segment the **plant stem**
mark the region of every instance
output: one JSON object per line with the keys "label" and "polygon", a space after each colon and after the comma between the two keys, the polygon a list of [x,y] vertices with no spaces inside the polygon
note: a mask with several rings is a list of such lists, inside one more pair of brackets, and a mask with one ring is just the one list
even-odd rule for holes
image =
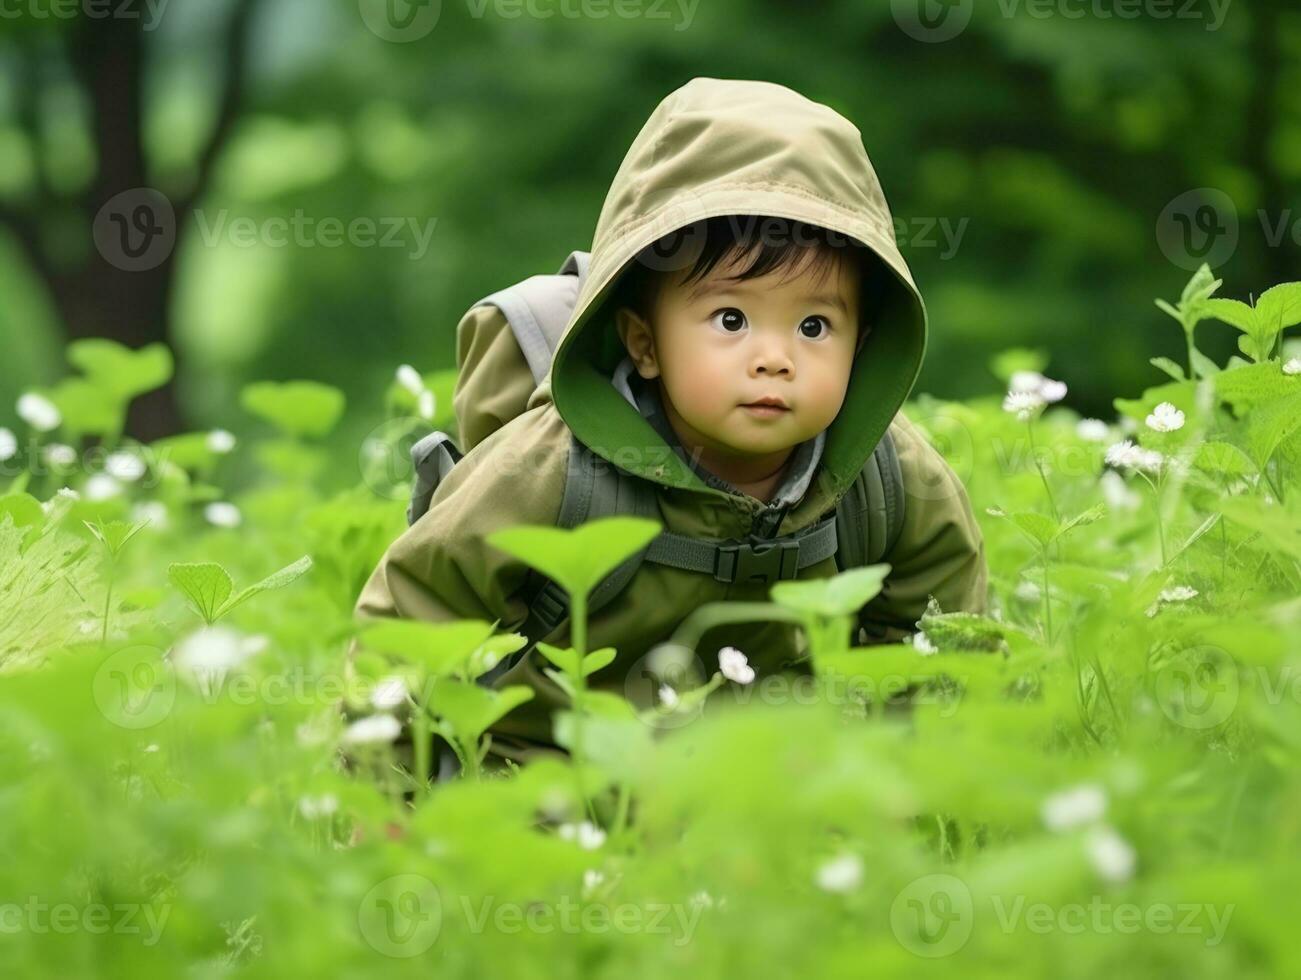
{"label": "plant stem", "polygon": [[111,557],[109,567],[109,574],[106,592],[103,620],[101,642],[102,646],[107,646],[107,641],[111,601],[116,569],[116,563],[115,559]]}
{"label": "plant stem", "polygon": [[415,739],[414,753],[415,773],[417,781],[417,800],[423,799],[428,794],[431,747],[431,733],[427,711],[423,705],[417,705],[413,725],[413,735]]}
{"label": "plant stem", "polygon": [[1039,460],[1034,438],[1033,423],[1033,418],[1027,420],[1027,424],[1032,460],[1040,476],[1043,483],[1054,518],[1060,524],[1061,518],[1049,482]]}
{"label": "plant stem", "polygon": [[1049,561],[1046,547],[1041,549],[1041,556],[1043,568],[1043,581],[1046,637],[1047,643],[1051,646],[1053,638],[1053,632],[1051,614],[1051,598],[1049,584],[1048,566]]}

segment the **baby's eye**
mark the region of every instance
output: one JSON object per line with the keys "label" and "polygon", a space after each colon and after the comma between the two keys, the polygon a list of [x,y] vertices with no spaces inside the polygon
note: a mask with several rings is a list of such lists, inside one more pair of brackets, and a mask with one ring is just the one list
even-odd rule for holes
{"label": "baby's eye", "polygon": [[740,310],[733,308],[726,308],[715,313],[711,319],[711,323],[724,332],[729,333],[737,333],[745,327],[746,323],[745,315]]}
{"label": "baby's eye", "polygon": [[809,339],[821,339],[830,333],[831,328],[828,320],[822,316],[811,316],[803,320],[799,328],[801,335]]}

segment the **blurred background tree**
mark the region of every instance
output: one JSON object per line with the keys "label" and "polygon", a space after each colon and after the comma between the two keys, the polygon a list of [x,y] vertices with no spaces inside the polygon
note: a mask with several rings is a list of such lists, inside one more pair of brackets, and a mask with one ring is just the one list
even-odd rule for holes
{"label": "blurred background tree", "polygon": [[[1176,296],[1194,264],[1209,259],[1234,297],[1301,275],[1301,15],[1280,0],[1155,2],[1139,7],[1082,0],[923,3],[921,25],[961,16],[966,27],[949,40],[920,40],[901,26],[900,4],[705,0],[4,0],[0,39],[0,336],[7,354],[0,403],[62,374],[61,345],[68,338],[109,335],[134,346],[165,338],[178,354],[177,384],[136,403],[128,430],[143,439],[190,427],[242,424],[235,394],[247,380],[310,377],[344,388],[352,409],[339,437],[356,440],[380,415],[378,393],[401,361],[428,371],[454,364],[454,326],[468,304],[511,280],[556,268],[570,249],[588,246],[605,191],[629,143],[659,99],[695,75],[767,79],[831,105],[858,125],[896,216],[901,246],[928,301],[934,334],[918,390],[956,398],[995,390],[987,365],[994,352],[1013,346],[1045,348],[1078,410],[1111,418],[1110,399],[1156,381],[1149,356],[1182,357],[1182,338],[1151,300]],[[360,219],[375,222],[374,245],[340,242],[324,230]],[[1232,330],[1207,324],[1204,347],[1220,360],[1233,349]],[[174,213],[174,238],[138,207],[142,193]],[[138,256],[125,245],[135,233],[163,243]],[[392,247],[381,247],[389,218],[406,222]]]}

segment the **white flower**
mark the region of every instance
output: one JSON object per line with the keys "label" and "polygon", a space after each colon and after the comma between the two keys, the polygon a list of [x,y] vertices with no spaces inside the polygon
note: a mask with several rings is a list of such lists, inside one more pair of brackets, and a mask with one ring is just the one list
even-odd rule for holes
{"label": "white flower", "polygon": [[1010,392],[1027,393],[1037,393],[1047,379],[1041,373],[1034,371],[1017,371],[1012,374],[1009,380],[1009,388]]}
{"label": "white flower", "polygon": [[134,505],[131,512],[132,520],[138,522],[144,522],[153,528],[161,530],[166,528],[169,523],[169,515],[166,507],[161,501],[143,501]]}
{"label": "white flower", "polygon": [[706,908],[710,908],[714,906],[715,902],[712,896],[707,891],[703,889],[691,895],[688,899],[688,904],[695,907]]}
{"label": "white flower", "polygon": [[35,430],[42,432],[47,432],[57,428],[62,423],[62,416],[58,409],[49,399],[34,393],[26,393],[19,398],[15,407],[20,418]]}
{"label": "white flower", "polygon": [[436,412],[436,399],[434,393],[428,390],[422,390],[418,396],[418,414],[427,421],[432,421]]}
{"label": "white flower", "polygon": [[576,841],[584,850],[593,850],[600,847],[606,839],[606,833],[600,828],[587,820],[576,824],[572,823],[563,823],[558,828],[558,833],[561,839],[569,841]]}
{"label": "white flower", "polygon": [[77,463],[77,451],[71,446],[60,443],[52,443],[44,448],[44,458],[48,465],[59,468],[69,468]]}
{"label": "white flower", "polygon": [[174,661],[179,668],[204,684],[220,681],[226,673],[242,664],[250,656],[243,644],[244,636],[229,627],[216,625],[200,628],[184,638],[177,644]]}
{"label": "white flower", "polygon": [[1033,395],[1038,397],[1040,403],[1054,403],[1063,399],[1067,393],[1067,385],[1063,382],[1047,378],[1039,372],[1031,371],[1019,371],[1013,373],[1009,381],[1009,395]]}
{"label": "white flower", "polygon": [[583,877],[583,887],[584,893],[589,895],[599,889],[606,879],[604,873],[597,869],[585,869]]}
{"label": "white flower", "polygon": [[360,719],[352,723],[346,728],[341,737],[343,743],[349,745],[363,745],[393,742],[401,732],[401,725],[392,715],[379,714]]}
{"label": "white flower", "polygon": [[426,388],[422,376],[414,367],[408,364],[401,364],[396,371],[396,379],[401,386],[413,395],[418,397]]}
{"label": "white flower", "polygon": [[6,461],[12,458],[17,452],[17,440],[13,432],[7,428],[0,428],[0,462]]}
{"label": "white flower", "polygon": [[314,820],[334,814],[338,808],[338,800],[335,795],[326,793],[317,797],[307,796],[300,798],[298,806],[300,812],[307,820]]}
{"label": "white flower", "polygon": [[755,677],[755,672],[749,664],[746,656],[738,649],[732,646],[726,646],[718,651],[718,662],[721,673],[730,680],[743,685],[751,684]]}
{"label": "white flower", "polygon": [[923,655],[931,655],[936,653],[938,649],[937,647],[924,632],[919,630],[912,638],[912,645],[917,652]]}
{"label": "white flower", "polygon": [[1105,880],[1120,883],[1132,877],[1136,855],[1133,847],[1113,829],[1105,825],[1091,830],[1086,840],[1086,852],[1096,872]]}
{"label": "white flower", "polygon": [[247,635],[242,642],[242,650],[248,656],[259,654],[266,650],[269,644],[269,638],[263,633]]}
{"label": "white flower", "polygon": [[1105,442],[1109,436],[1109,426],[1101,420],[1093,418],[1080,419],[1076,426],[1076,432],[1078,437],[1086,441],[1095,442]]}
{"label": "white flower", "polygon": [[209,432],[205,441],[207,447],[211,452],[224,455],[232,451],[236,444],[236,437],[228,431],[223,429],[216,429]]}
{"label": "white flower", "polygon": [[1162,590],[1157,597],[1156,601],[1145,611],[1148,618],[1153,618],[1158,614],[1162,603],[1186,602],[1199,594],[1197,589],[1184,585],[1180,585]]}
{"label": "white flower", "polygon": [[1287,362],[1282,365],[1282,372],[1286,375],[1292,376],[1301,374],[1301,357],[1292,357]]}
{"label": "white flower", "polygon": [[664,683],[658,690],[658,695],[661,703],[670,710],[674,710],[680,705],[680,699],[678,693],[670,686]]}
{"label": "white flower", "polygon": [[1027,579],[1020,582],[1014,590],[1015,597],[1024,601],[1032,602],[1036,602],[1040,600],[1042,594],[1040,586],[1035,582]]}
{"label": "white flower", "polygon": [[1045,379],[1038,392],[1045,402],[1054,403],[1062,400],[1067,393],[1067,387],[1065,383],[1057,380]]}
{"label": "white flower", "polygon": [[861,885],[863,873],[862,860],[856,854],[845,853],[825,862],[816,870],[815,881],[818,887],[827,892],[844,894],[853,891]]}
{"label": "white flower", "polygon": [[1143,448],[1126,439],[1109,447],[1105,455],[1105,461],[1110,465],[1152,471],[1159,470],[1164,462],[1164,458],[1160,452]]}
{"label": "white flower", "polygon": [[215,526],[225,528],[233,528],[239,526],[242,520],[241,512],[234,504],[227,502],[212,502],[205,507],[204,514],[207,521]]}
{"label": "white flower", "polygon": [[1041,810],[1042,821],[1051,830],[1061,832],[1097,821],[1104,815],[1107,803],[1105,791],[1098,784],[1083,784],[1054,794],[1046,799]]}
{"label": "white flower", "polygon": [[1146,425],[1151,429],[1158,432],[1171,432],[1182,428],[1185,422],[1185,414],[1169,402],[1162,402],[1156,406],[1146,419]]}
{"label": "white flower", "polygon": [[390,676],[381,680],[376,686],[371,695],[371,703],[374,708],[383,711],[399,707],[406,702],[408,691],[406,683],[401,677]]}
{"label": "white flower", "polygon": [[84,488],[85,499],[92,501],[100,501],[110,499],[122,493],[122,484],[112,476],[106,473],[96,473],[89,477]]}
{"label": "white flower", "polygon": [[1028,421],[1035,412],[1046,403],[1038,392],[1030,391],[1010,391],[1006,396],[1003,402],[1004,411],[1015,414],[1020,421]]}
{"label": "white flower", "polygon": [[1141,496],[1129,487],[1121,476],[1114,470],[1106,470],[1099,479],[1104,499],[1109,508],[1115,510],[1136,510],[1141,504]]}
{"label": "white flower", "polygon": [[146,465],[140,457],[133,453],[124,451],[120,451],[111,454],[105,459],[104,468],[105,472],[117,479],[126,482],[133,482],[141,478],[146,473]]}

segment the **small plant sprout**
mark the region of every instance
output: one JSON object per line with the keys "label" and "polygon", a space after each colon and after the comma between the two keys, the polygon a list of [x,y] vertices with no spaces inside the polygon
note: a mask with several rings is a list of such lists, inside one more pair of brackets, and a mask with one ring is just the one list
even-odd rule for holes
{"label": "small plant sprout", "polygon": [[[370,624],[361,636],[366,647],[413,669],[417,680],[412,687],[416,704],[412,715],[416,792],[422,798],[429,792],[431,733],[436,732],[451,746],[460,763],[463,777],[477,780],[491,743],[483,738],[485,731],[516,707],[530,699],[534,692],[525,685],[494,689],[475,683],[476,677],[504,656],[519,649],[527,641],[519,634],[492,635],[496,624],[475,620],[436,623],[393,618]],[[391,700],[396,692],[390,689],[384,697]]]}
{"label": "small plant sprout", "polygon": [[1055,521],[1039,513],[1029,512],[1008,513],[1000,508],[987,508],[986,512],[991,516],[1009,521],[1037,550],[1042,569],[1042,595],[1044,607],[1044,632],[1045,642],[1051,645],[1053,637],[1051,595],[1049,576],[1050,559],[1049,552],[1052,546],[1071,531],[1099,520],[1106,512],[1100,504],[1064,521]]}
{"label": "small plant sprout", "polygon": [[575,760],[581,791],[582,764],[586,757],[586,745],[583,738],[583,702],[587,675],[613,660],[613,652],[596,651],[591,661],[587,650],[587,603],[591,591],[623,562],[647,546],[661,532],[662,524],[644,518],[619,516],[591,521],[575,529],[522,525],[496,531],[486,537],[488,543],[546,575],[565,591],[569,605],[569,630],[572,649],[567,651],[539,644],[539,648],[570,682],[569,694],[576,707],[569,749]]}
{"label": "small plant sprout", "polygon": [[1185,336],[1187,355],[1187,373],[1177,364],[1164,358],[1154,358],[1151,363],[1168,374],[1177,381],[1211,376],[1218,372],[1218,367],[1197,349],[1194,342],[1195,329],[1200,322],[1215,315],[1211,305],[1211,298],[1222,284],[1222,280],[1216,279],[1208,264],[1203,264],[1188,281],[1177,304],[1173,306],[1161,298],[1155,301],[1157,307],[1170,316],[1180,325]]}
{"label": "small plant sprout", "polygon": [[260,593],[285,587],[295,581],[312,567],[311,556],[305,556],[235,594],[232,576],[218,563],[173,563],[168,570],[169,581],[182,593],[192,608],[208,625],[212,625],[240,604]]}
{"label": "small plant sprout", "polygon": [[94,522],[82,521],[85,526],[104,548],[108,559],[108,571],[105,595],[101,642],[107,644],[112,593],[115,582],[118,558],[129,541],[147,525],[143,522],[130,523],[119,521],[104,523],[100,518]]}

